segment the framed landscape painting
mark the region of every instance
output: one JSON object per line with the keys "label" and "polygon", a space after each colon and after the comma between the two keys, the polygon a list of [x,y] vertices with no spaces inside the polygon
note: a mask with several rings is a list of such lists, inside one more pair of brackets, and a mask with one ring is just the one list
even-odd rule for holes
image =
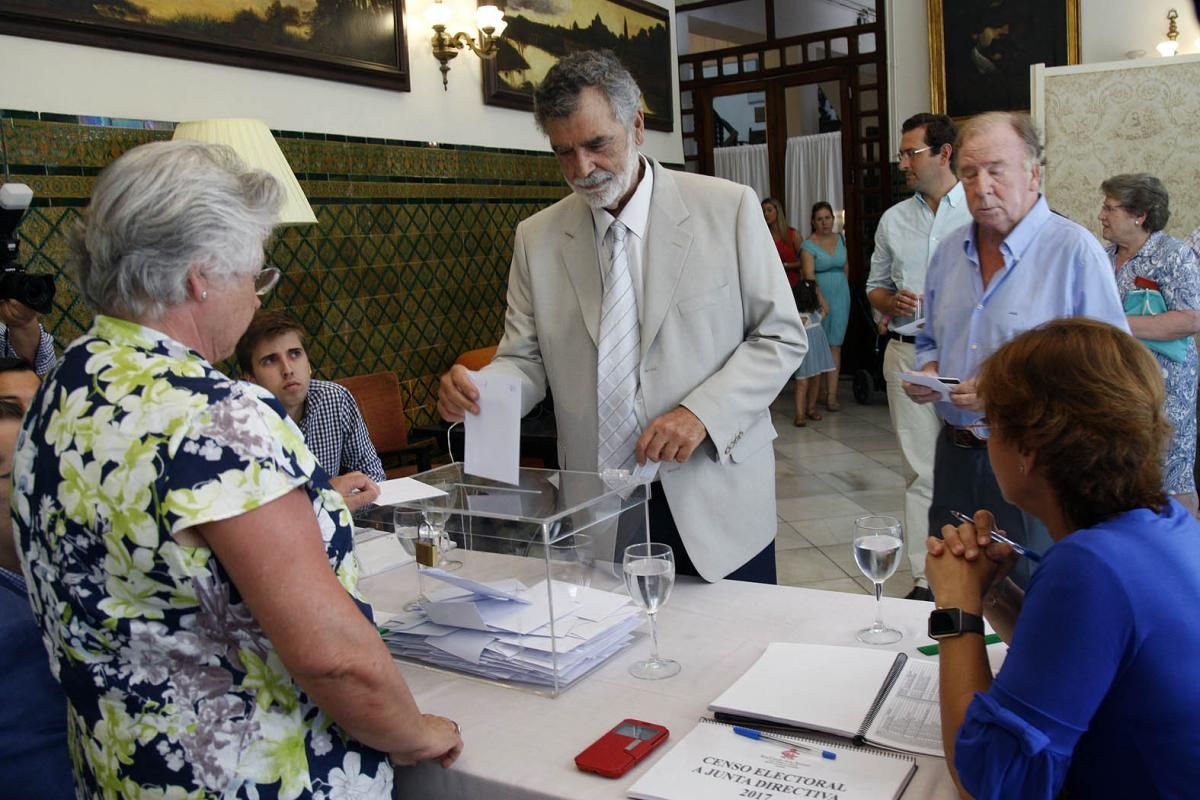
{"label": "framed landscape painting", "polygon": [[988,111],[1003,110],[1028,111],[1030,107],[1030,66],[1039,63],[1058,66],[1079,63],[1079,0],[928,0],[931,108],[935,112],[961,118]]}
{"label": "framed landscape painting", "polygon": [[175,0],[0,0],[0,33],[295,74],[406,91],[410,89],[403,27],[403,0],[206,0],[202,3]]}
{"label": "framed landscape painting", "polygon": [[550,68],[561,58],[572,52],[589,49],[611,49],[633,75],[643,92],[643,106],[647,129],[673,131],[674,101],[672,83],[671,38],[668,10],[663,7],[643,0],[508,0],[503,6],[508,26],[500,39],[498,56],[484,64],[484,99],[487,104],[532,111],[534,91]]}

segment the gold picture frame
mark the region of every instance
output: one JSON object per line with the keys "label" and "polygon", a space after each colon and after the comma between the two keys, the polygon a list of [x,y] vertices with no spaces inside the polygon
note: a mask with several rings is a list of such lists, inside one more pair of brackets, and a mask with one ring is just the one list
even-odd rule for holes
{"label": "gold picture frame", "polygon": [[1036,0],[927,0],[931,110],[959,119],[992,110],[1029,111],[1029,66],[1038,63],[1054,66],[1080,63],[1080,0],[1061,0],[1062,17],[1053,13],[1054,2]]}
{"label": "gold picture frame", "polygon": [[574,0],[569,3],[523,3],[520,8],[505,10],[507,25],[496,58],[483,62],[484,104],[529,111],[534,109],[533,93],[551,66],[570,52],[588,49],[611,49],[632,74],[642,92],[646,129],[673,131],[675,100],[672,79],[671,48],[671,14],[662,5],[646,0]]}
{"label": "gold picture frame", "polygon": [[294,5],[277,2],[271,5],[243,0],[214,0],[204,3],[160,3],[154,13],[133,2],[93,3],[59,0],[0,0],[0,34],[48,40],[292,74],[408,92],[410,87],[403,0],[361,0],[351,3],[317,3],[312,11],[299,12]]}

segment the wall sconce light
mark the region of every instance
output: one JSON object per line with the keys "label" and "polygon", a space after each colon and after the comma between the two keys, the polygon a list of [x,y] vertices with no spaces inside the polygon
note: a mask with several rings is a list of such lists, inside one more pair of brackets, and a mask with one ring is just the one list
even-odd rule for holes
{"label": "wall sconce light", "polygon": [[437,0],[426,9],[426,17],[434,32],[431,44],[434,57],[440,62],[444,91],[448,90],[449,63],[464,47],[468,47],[482,59],[493,59],[498,51],[498,40],[507,26],[503,18],[503,11],[495,5],[485,5],[478,7],[476,14],[476,24],[478,28],[478,41],[468,33],[461,31],[453,35],[446,33],[446,26],[450,21],[451,9],[441,1]]}
{"label": "wall sconce light", "polygon": [[1175,55],[1179,46],[1178,41],[1179,33],[1176,22],[1178,15],[1176,10],[1173,8],[1169,10],[1167,17],[1169,24],[1167,38],[1155,47],[1162,57],[1170,57]]}

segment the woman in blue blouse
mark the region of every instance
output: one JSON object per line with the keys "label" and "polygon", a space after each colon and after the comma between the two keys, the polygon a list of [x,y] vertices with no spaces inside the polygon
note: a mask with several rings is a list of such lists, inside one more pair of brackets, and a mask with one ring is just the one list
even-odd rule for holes
{"label": "woman in blue blouse", "polygon": [[[1200,523],[1161,490],[1161,453],[1170,431],[1163,411],[1164,391],[1159,364],[1136,339],[1102,322],[1076,318],[1055,321],[1023,334],[997,351],[983,366],[977,386],[984,405],[989,458],[1005,498],[1044,522],[1054,540],[1023,593],[1007,576],[1017,558],[1011,547],[989,540],[995,517],[987,510],[976,511],[973,524],[943,528],[943,540],[929,538],[926,573],[940,609],[961,609],[964,632],[941,640],[940,699],[946,761],[962,791],[976,798],[1133,797],[1193,798],[1200,783],[1200,727],[1194,721],[1200,705],[1200,682],[1194,679],[1194,665],[1200,662]],[[993,680],[982,636],[969,631],[981,613],[1011,646],[1002,668]]]}
{"label": "woman in blue blouse", "polygon": [[836,369],[825,373],[827,406],[830,411],[841,410],[837,397],[837,384],[840,371],[841,350],[848,322],[850,298],[846,269],[847,255],[843,237],[834,232],[834,214],[829,202],[821,201],[813,205],[811,217],[812,233],[802,244],[800,256],[804,274],[815,272],[819,289],[829,308],[821,323],[829,342]]}
{"label": "woman in blue blouse", "polygon": [[1100,184],[1105,197],[1099,214],[1103,237],[1111,243],[1106,249],[1111,261],[1131,332],[1152,350],[1163,371],[1166,387],[1166,414],[1174,435],[1164,457],[1164,489],[1194,514],[1199,511],[1193,470],[1197,435],[1197,380],[1200,361],[1192,335],[1200,332],[1200,268],[1190,247],[1162,231],[1170,217],[1168,193],[1162,183],[1151,174],[1119,174]]}

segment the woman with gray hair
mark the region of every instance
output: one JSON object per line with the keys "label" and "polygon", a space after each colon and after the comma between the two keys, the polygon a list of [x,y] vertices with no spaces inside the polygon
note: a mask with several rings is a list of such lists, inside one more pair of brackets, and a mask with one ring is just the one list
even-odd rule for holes
{"label": "woman with gray hair", "polygon": [[339,797],[391,798],[392,762],[407,764],[435,758],[448,767],[463,746],[453,721],[422,714],[371,621],[370,608],[357,595],[349,512],[277,402],[250,384],[230,380],[211,364],[229,356],[279,271],[263,267],[264,243],[275,223],[281,192],[271,175],[244,168],[231,151],[184,140],[143,145],[121,156],[98,177],[84,220],[73,233],[71,256],[80,291],[97,313],[91,328],[68,348],[30,407],[17,448],[12,506],[30,595],[55,674],[65,689],[76,779],[81,796]]}
{"label": "woman with gray hair", "polygon": [[1164,489],[1196,515],[1198,507],[1193,467],[1196,448],[1196,410],[1197,374],[1200,363],[1193,335],[1200,332],[1200,275],[1195,254],[1185,244],[1162,231],[1170,217],[1168,192],[1157,177],[1145,173],[1115,175],[1100,184],[1105,197],[1099,214],[1103,237],[1112,244],[1105,249],[1111,260],[1131,332],[1152,350],[1163,370],[1166,386],[1166,415],[1174,433],[1165,454]]}

